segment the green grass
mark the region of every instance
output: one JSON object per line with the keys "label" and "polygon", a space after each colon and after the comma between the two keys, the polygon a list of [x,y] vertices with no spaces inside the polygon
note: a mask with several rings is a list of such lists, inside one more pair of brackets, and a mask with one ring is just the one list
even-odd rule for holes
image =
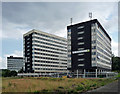
{"label": "green grass", "polygon": [[116,77],[117,79],[120,78],[120,73],[118,73],[118,75]]}
{"label": "green grass", "polygon": [[93,79],[77,78],[58,78],[42,77],[28,77],[30,78],[26,77],[25,78],[13,77],[12,78],[8,77],[10,78],[2,78],[2,91],[5,92],[35,92],[33,93],[38,94],[40,92],[44,92],[48,93],[53,92],[65,92],[63,93],[67,92],[71,93],[78,92],[86,92],[86,91],[94,89],[107,84],[111,82],[115,81],[115,79],[105,79],[101,78],[97,79]]}

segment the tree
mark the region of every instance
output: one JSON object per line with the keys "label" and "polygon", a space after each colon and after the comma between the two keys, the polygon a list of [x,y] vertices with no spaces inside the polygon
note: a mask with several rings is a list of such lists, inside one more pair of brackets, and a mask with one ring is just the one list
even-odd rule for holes
{"label": "tree", "polygon": [[120,57],[114,57],[113,55],[112,60],[112,71],[116,71],[120,72]]}
{"label": "tree", "polygon": [[22,69],[19,70],[18,73],[23,73],[24,71],[22,66]]}
{"label": "tree", "polygon": [[11,71],[7,69],[3,69],[2,72],[2,76],[5,77],[17,76],[17,72],[15,71]]}
{"label": "tree", "polygon": [[2,76],[5,77],[10,77],[11,75],[11,71],[7,69],[3,69],[2,72]]}
{"label": "tree", "polygon": [[11,76],[17,76],[17,72],[15,71],[11,71]]}

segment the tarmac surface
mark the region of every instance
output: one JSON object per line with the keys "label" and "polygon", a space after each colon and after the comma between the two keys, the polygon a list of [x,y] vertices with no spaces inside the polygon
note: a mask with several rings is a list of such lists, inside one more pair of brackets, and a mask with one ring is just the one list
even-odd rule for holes
{"label": "tarmac surface", "polygon": [[[87,92],[83,94],[120,94],[120,92],[118,92],[118,81],[114,81],[116,82],[113,82],[101,87]],[[119,88],[120,88],[120,87],[119,86]]]}

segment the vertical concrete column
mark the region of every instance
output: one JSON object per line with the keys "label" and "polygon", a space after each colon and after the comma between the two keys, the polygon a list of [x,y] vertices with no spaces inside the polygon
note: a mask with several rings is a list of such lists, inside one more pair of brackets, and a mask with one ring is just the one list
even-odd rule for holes
{"label": "vertical concrete column", "polygon": [[68,72],[67,70],[67,74],[68,76]]}
{"label": "vertical concrete column", "polygon": [[106,78],[108,78],[108,75],[106,71]]}
{"label": "vertical concrete column", "polygon": [[84,77],[85,79],[85,74],[86,70],[84,68]]}
{"label": "vertical concrete column", "polygon": [[78,77],[78,68],[77,70],[77,79]]}
{"label": "vertical concrete column", "polygon": [[59,77],[59,71],[58,73],[58,79]]}
{"label": "vertical concrete column", "polygon": [[96,70],[96,79],[97,77],[97,68]]}
{"label": "vertical concrete column", "polygon": [[40,71],[40,75],[41,77],[41,73]]}
{"label": "vertical concrete column", "polygon": [[99,75],[100,73],[100,68],[99,70]]}

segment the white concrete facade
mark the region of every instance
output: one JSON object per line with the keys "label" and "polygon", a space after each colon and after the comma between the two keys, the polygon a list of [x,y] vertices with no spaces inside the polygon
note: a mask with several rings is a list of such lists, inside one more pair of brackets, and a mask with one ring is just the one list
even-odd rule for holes
{"label": "white concrete facade", "polygon": [[11,57],[7,57],[7,69],[11,71],[16,71],[17,72],[23,68],[23,57],[17,57],[9,56]]}
{"label": "white concrete facade", "polygon": [[99,28],[96,22],[94,25],[93,23],[91,27],[91,31],[92,41],[91,39],[92,47],[92,66],[94,67],[95,66],[100,67],[111,70],[111,63],[112,65],[111,59],[112,55],[111,57],[112,54],[111,49],[111,41],[110,40],[102,30],[100,27]]}
{"label": "white concrete facade", "polygon": [[[32,34],[32,70],[34,70],[34,73],[54,73],[63,72],[67,72],[67,39],[54,35],[40,31],[36,30],[33,30],[25,34],[24,35],[24,42],[25,40],[25,36],[29,36],[27,35]],[[26,58],[25,55],[25,45],[24,48],[24,58]],[[28,48],[27,50],[29,50]],[[25,67],[25,64],[24,65]]]}

